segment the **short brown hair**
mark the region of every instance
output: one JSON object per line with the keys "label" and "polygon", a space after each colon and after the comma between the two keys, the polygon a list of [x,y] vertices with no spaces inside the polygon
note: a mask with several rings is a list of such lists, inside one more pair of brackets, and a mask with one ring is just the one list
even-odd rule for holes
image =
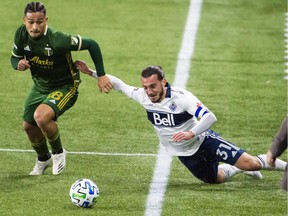
{"label": "short brown hair", "polygon": [[145,78],[149,77],[155,74],[157,74],[158,80],[163,80],[165,77],[164,73],[161,66],[149,66],[144,69],[143,70],[141,74],[142,77]]}

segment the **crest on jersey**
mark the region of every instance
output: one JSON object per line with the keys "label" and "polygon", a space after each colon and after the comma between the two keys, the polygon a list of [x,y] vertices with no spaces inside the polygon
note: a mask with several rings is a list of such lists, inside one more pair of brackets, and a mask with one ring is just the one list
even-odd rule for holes
{"label": "crest on jersey", "polygon": [[177,106],[175,102],[173,101],[172,101],[169,106],[169,109],[173,112],[175,112],[177,108]]}
{"label": "crest on jersey", "polygon": [[53,51],[52,48],[49,47],[49,44],[47,44],[45,48],[44,54],[47,56],[52,56],[53,55]]}

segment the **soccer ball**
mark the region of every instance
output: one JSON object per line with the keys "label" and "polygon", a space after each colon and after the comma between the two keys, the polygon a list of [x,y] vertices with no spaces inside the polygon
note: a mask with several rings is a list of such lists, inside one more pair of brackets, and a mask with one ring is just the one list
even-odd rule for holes
{"label": "soccer ball", "polygon": [[70,198],[73,204],[77,205],[79,207],[87,208],[92,206],[96,204],[97,200],[98,196],[99,198],[100,193],[99,189],[95,182],[94,182],[89,179],[87,179],[83,178],[85,179],[80,179],[73,183],[70,189],[69,196],[70,194]]}

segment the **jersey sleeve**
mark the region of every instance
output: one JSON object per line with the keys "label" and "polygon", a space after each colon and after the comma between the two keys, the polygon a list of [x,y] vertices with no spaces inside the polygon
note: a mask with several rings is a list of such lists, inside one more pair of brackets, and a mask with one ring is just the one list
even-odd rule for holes
{"label": "jersey sleeve", "polygon": [[55,36],[53,39],[53,43],[57,49],[62,49],[64,52],[69,51],[79,51],[81,47],[82,41],[82,37],[79,35],[73,35],[62,32],[57,32],[56,31]]}
{"label": "jersey sleeve", "polygon": [[23,43],[21,41],[23,37],[23,32],[22,34],[23,29],[23,25],[19,27],[16,31],[14,35],[14,38],[12,52],[12,56],[13,56],[20,59],[23,58],[24,58],[24,52]]}
{"label": "jersey sleeve", "polygon": [[136,102],[141,103],[141,98],[143,98],[143,92],[144,94],[143,88],[139,88],[132,86],[128,85],[118,78],[114,76],[107,74],[115,90],[120,92],[124,94],[131,99],[135,100]]}
{"label": "jersey sleeve", "polygon": [[11,53],[12,53],[10,60],[11,64],[14,69],[17,69],[18,62],[22,59],[24,58],[24,52],[23,43],[21,41],[22,37],[23,25],[16,30],[14,37],[13,45]]}
{"label": "jersey sleeve", "polygon": [[190,92],[186,92],[185,98],[186,108],[188,112],[197,118],[200,119],[199,121],[191,130],[194,134],[195,135],[201,134],[202,133],[209,129],[217,120],[217,119],[213,112],[212,112],[204,105],[201,102],[198,98],[191,93]]}
{"label": "jersey sleeve", "polygon": [[185,91],[185,94],[184,101],[187,112],[194,116],[198,118],[202,118],[206,113],[210,112],[208,108],[194,95],[191,92]]}
{"label": "jersey sleeve", "polygon": [[94,63],[96,69],[97,75],[98,77],[103,76],[105,75],[105,71],[104,66],[103,59],[100,47],[98,43],[94,40],[89,38],[83,38],[81,46],[81,50],[88,50],[91,57]]}

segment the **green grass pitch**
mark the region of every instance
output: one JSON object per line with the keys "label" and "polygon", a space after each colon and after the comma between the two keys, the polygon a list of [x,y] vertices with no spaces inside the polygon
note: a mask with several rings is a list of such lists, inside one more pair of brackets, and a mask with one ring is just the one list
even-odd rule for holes
{"label": "green grass pitch", "polygon": [[[35,154],[30,152],[18,152],[0,151],[0,215],[62,215],[136,216],[144,215],[146,200],[155,165],[159,142],[150,124],[142,107],[114,90],[108,95],[99,93],[95,80],[82,75],[79,98],[75,106],[61,117],[58,122],[64,147],[71,152],[98,152],[107,153],[112,155],[96,155],[68,154],[67,169],[60,176],[53,176],[51,168],[47,170],[43,176],[33,177],[28,175],[35,163]],[[283,79],[285,75],[284,53],[285,47],[284,36],[286,4],[284,0],[203,0],[202,11],[187,89],[191,90],[208,107],[216,114],[218,121],[212,128],[228,140],[232,141],[254,155],[266,153],[271,141],[287,111],[287,81]],[[107,73],[115,75],[131,85],[140,86],[139,76],[142,69],[148,65],[163,65],[168,81],[173,82],[176,65],[189,4],[189,0],[78,0],[44,0],[50,25],[54,28],[66,32],[94,38],[100,44]],[[217,185],[204,184],[191,175],[175,157],[172,163],[169,181],[162,209],[162,216],[220,215],[283,216],[287,215],[287,194],[278,188],[282,173],[263,171],[264,179],[260,181],[240,175],[235,176],[225,184]],[[28,2],[23,0],[12,1],[2,0],[0,10],[0,63],[1,67],[0,78],[1,82],[0,99],[0,149],[31,150],[30,145],[21,126],[22,105],[32,83],[29,72],[17,72],[10,67],[10,58],[14,32],[22,22],[23,10]],[[81,209],[70,203],[69,194],[70,185],[79,178],[89,178],[95,181],[100,188],[100,198],[95,207],[90,209]],[[88,51],[73,52],[73,59],[84,59],[92,66]],[[116,156],[112,153],[143,154],[151,154],[146,156]],[[286,154],[280,157],[287,160]]]}

